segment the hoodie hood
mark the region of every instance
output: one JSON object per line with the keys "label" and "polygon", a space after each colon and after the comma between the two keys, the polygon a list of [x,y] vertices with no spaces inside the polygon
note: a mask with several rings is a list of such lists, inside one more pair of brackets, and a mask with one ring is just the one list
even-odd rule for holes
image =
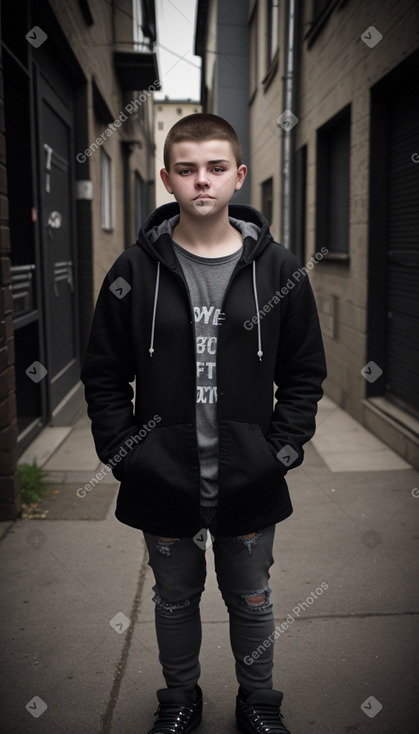
{"label": "hoodie hood", "polygon": [[[140,231],[136,244],[146,250],[157,262],[149,353],[151,358],[155,351],[155,329],[160,283],[160,268],[162,263],[172,270],[178,270],[180,266],[172,244],[172,232],[180,214],[178,203],[171,203],[159,207],[146,221]],[[261,326],[259,316],[259,305],[256,269],[256,260],[266,247],[273,239],[269,229],[269,224],[262,214],[252,207],[246,205],[232,204],[229,208],[228,213],[231,224],[242,233],[243,239],[242,253],[236,267],[242,267],[252,262],[253,274],[253,294],[257,319],[257,356],[261,362],[263,355]]]}
{"label": "hoodie hood", "polygon": [[[162,234],[169,234],[173,239],[173,232],[179,221],[180,215],[176,215],[171,218],[163,221],[160,225],[155,226],[147,232],[147,236],[150,242],[155,243]],[[233,217],[229,216],[229,223],[242,234],[243,241],[247,236],[257,241],[259,239],[260,229],[257,225],[251,222],[236,219]]]}
{"label": "hoodie hood", "polygon": [[[179,205],[175,203],[170,203],[157,208],[140,229],[136,244],[144,249],[155,259],[171,269],[178,269],[178,261],[174,250],[171,246],[171,228],[163,225],[173,218],[180,215]],[[248,264],[258,257],[273,238],[269,230],[269,224],[262,214],[251,206],[236,204],[230,204],[228,213],[233,225],[243,233],[243,250],[238,264]]]}

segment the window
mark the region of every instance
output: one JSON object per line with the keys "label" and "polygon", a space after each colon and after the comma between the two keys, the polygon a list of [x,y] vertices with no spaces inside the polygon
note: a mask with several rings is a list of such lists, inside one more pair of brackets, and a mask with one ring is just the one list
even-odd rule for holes
{"label": "window", "polygon": [[272,177],[262,183],[262,212],[265,217],[270,224],[272,222],[273,212],[273,181]]}
{"label": "window", "polygon": [[293,217],[292,250],[297,257],[300,263],[303,264],[305,253],[306,204],[306,191],[307,169],[307,145],[304,145],[295,152],[294,157],[294,176]]}
{"label": "window", "polygon": [[250,21],[249,51],[249,86],[250,96],[252,96],[256,90],[258,76],[257,55],[257,5]]}
{"label": "window", "polygon": [[158,121],[158,130],[163,130],[164,128],[164,122],[162,121]]}
{"label": "window", "polygon": [[278,46],[278,32],[279,10],[279,0],[267,0],[267,68],[269,69],[277,52]]}
{"label": "window", "polygon": [[142,4],[141,0],[133,0],[133,46],[135,51],[143,50],[144,45],[145,41],[144,35],[142,29],[142,24],[143,20],[142,15]]}
{"label": "window", "polygon": [[327,22],[336,8],[340,9],[348,0],[340,0],[338,4],[335,0],[312,0],[311,7],[311,24],[309,24],[309,28],[305,35],[305,38],[308,42],[309,49],[319,34],[321,30]]}
{"label": "window", "polygon": [[139,117],[141,121],[145,121],[146,117],[146,112],[148,101],[148,100],[139,105],[138,111]]}
{"label": "window", "polygon": [[318,152],[317,163],[316,204],[316,251],[325,245],[329,251],[329,258],[348,260],[349,252],[350,189],[350,107],[348,107],[317,131],[317,148]]}
{"label": "window", "polygon": [[313,0],[312,9],[312,16],[313,22],[317,21],[324,12],[327,7],[330,3],[330,0]]}
{"label": "window", "polygon": [[137,170],[135,173],[135,211],[136,233],[138,234],[141,227],[144,221],[144,189],[143,180],[141,176]]}
{"label": "window", "polygon": [[111,163],[111,158],[101,149],[101,219],[102,229],[107,230],[112,230],[113,226],[112,217],[112,198]]}

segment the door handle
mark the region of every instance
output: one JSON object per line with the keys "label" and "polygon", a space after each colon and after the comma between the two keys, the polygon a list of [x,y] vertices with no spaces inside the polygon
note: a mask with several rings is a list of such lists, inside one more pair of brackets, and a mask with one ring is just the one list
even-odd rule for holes
{"label": "door handle", "polygon": [[47,223],[48,235],[51,240],[53,239],[53,235],[52,230],[55,229],[59,229],[62,225],[62,216],[60,212],[56,211],[51,211],[49,215]]}
{"label": "door handle", "polygon": [[44,142],[44,150],[46,153],[46,159],[45,166],[46,176],[45,189],[46,193],[50,193],[50,182],[51,170],[52,158],[53,148]]}
{"label": "door handle", "polygon": [[62,281],[66,281],[67,284],[72,292],[74,291],[73,274],[73,261],[63,261],[61,262],[54,262],[54,291],[56,296],[59,297],[58,282]]}

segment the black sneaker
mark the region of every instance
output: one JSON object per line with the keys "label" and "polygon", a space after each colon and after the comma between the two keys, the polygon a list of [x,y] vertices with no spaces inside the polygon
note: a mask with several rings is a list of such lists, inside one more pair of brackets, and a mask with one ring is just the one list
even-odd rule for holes
{"label": "black sneaker", "polygon": [[285,726],[282,721],[282,716],[280,709],[283,697],[283,692],[265,689],[252,692],[244,701],[238,694],[236,701],[236,716],[239,730],[248,734],[291,734]]}
{"label": "black sneaker", "polygon": [[192,695],[181,688],[177,689],[161,689],[157,691],[157,697],[159,701],[158,709],[155,714],[157,718],[155,723],[148,734],[188,734],[194,730],[201,722],[202,714],[202,691],[197,684],[195,690]]}

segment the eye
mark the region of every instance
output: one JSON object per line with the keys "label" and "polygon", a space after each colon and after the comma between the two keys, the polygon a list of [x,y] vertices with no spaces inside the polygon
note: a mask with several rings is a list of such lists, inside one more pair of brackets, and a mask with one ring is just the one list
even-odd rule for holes
{"label": "eye", "polygon": [[189,174],[192,171],[189,169],[183,169],[179,171],[179,173],[181,176]]}
{"label": "eye", "polygon": [[219,166],[212,168],[212,171],[216,173],[220,173],[224,171],[225,169],[222,167],[217,167]]}

